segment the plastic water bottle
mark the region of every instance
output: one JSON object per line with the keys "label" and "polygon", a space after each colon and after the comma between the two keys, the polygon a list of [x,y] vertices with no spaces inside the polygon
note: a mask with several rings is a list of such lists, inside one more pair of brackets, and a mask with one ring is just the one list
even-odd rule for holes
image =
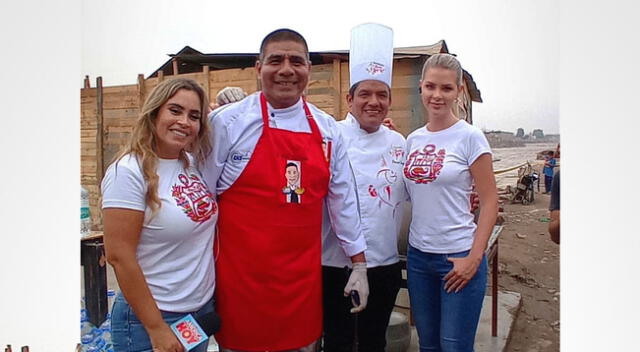
{"label": "plastic water bottle", "polygon": [[85,237],[89,235],[91,231],[91,221],[90,212],[89,197],[89,193],[82,185],[81,187],[80,218],[80,231],[81,237]]}
{"label": "plastic water bottle", "polygon": [[81,310],[81,322],[80,326],[81,336],[81,341],[82,351],[87,351],[94,345],[94,341],[96,337],[100,335],[100,331],[89,321],[87,312],[84,306]]}
{"label": "plastic water bottle", "polygon": [[86,352],[100,352],[105,351],[105,347],[106,343],[104,339],[100,336],[99,337],[95,339],[91,345],[87,348]]}
{"label": "plastic water bottle", "polygon": [[107,352],[113,352],[113,347],[111,337],[111,312],[114,298],[115,298],[115,290],[108,290],[107,293],[108,306],[108,310],[105,321],[100,325],[101,336],[105,343],[102,351]]}

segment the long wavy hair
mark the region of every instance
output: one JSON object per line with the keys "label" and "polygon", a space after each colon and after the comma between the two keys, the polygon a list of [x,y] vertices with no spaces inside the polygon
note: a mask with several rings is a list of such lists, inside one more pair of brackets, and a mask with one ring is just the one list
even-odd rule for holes
{"label": "long wavy hair", "polygon": [[181,89],[195,92],[199,96],[201,114],[200,129],[197,137],[188,148],[180,152],[179,158],[183,163],[186,170],[189,166],[189,159],[185,153],[189,152],[194,157],[197,167],[201,166],[211,150],[209,136],[210,128],[207,116],[208,106],[208,95],[196,81],[184,78],[168,79],[160,83],[150,92],[141,108],[130,138],[116,157],[116,161],[128,154],[136,157],[141,167],[144,178],[147,183],[146,203],[151,209],[154,215],[161,205],[158,195],[158,186],[159,178],[157,174],[157,167],[158,157],[156,152],[157,148],[157,140],[156,121],[160,108]]}

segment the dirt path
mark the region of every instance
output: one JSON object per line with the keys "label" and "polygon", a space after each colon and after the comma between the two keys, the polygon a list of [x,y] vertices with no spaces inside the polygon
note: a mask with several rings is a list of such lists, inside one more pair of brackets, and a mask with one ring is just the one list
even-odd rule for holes
{"label": "dirt path", "polygon": [[549,196],[541,193],[535,193],[536,198],[533,204],[527,205],[504,203],[505,224],[500,240],[499,289],[518,292],[522,295],[522,307],[514,325],[506,351],[515,351],[530,352],[559,351],[559,336],[560,332],[559,313],[560,290],[559,285],[559,246],[550,240],[547,227]]}

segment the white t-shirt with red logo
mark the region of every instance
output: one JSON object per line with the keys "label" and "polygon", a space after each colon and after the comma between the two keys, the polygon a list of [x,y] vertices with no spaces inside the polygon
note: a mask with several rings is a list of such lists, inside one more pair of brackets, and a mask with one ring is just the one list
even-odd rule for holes
{"label": "white t-shirt with red logo", "polygon": [[144,220],[137,249],[137,259],[150,290],[160,310],[175,312],[187,312],[197,310],[210,300],[214,293],[215,281],[213,250],[213,237],[218,214],[218,209],[215,198],[206,186],[192,159],[189,168],[185,170],[182,161],[175,159],[158,159],[157,172],[159,177],[158,196],[161,202],[161,206],[153,217],[145,199],[147,188],[139,162],[135,157],[128,155],[109,166],[102,182],[102,208],[123,208],[144,211]]}
{"label": "white t-shirt with red logo", "polygon": [[407,159],[403,171],[404,179],[412,204],[412,219],[410,227],[409,244],[422,252],[442,254],[461,252],[471,249],[476,226],[473,215],[470,211],[470,197],[473,181],[469,167],[481,155],[487,153],[491,154],[489,143],[481,130],[469,124],[465,120],[460,120],[447,129],[435,132],[428,131],[426,127],[421,127],[410,134],[407,139]]}

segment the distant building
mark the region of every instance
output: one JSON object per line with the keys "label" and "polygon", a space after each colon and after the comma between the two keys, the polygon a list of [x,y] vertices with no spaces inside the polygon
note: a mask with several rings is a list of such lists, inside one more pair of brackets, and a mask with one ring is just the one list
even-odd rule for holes
{"label": "distant building", "polygon": [[492,148],[509,147],[523,146],[524,144],[523,142],[516,138],[512,132],[498,131],[489,131],[484,133],[489,143]]}
{"label": "distant building", "polygon": [[532,133],[532,136],[537,139],[541,139],[544,138],[544,134],[542,129],[534,129]]}

